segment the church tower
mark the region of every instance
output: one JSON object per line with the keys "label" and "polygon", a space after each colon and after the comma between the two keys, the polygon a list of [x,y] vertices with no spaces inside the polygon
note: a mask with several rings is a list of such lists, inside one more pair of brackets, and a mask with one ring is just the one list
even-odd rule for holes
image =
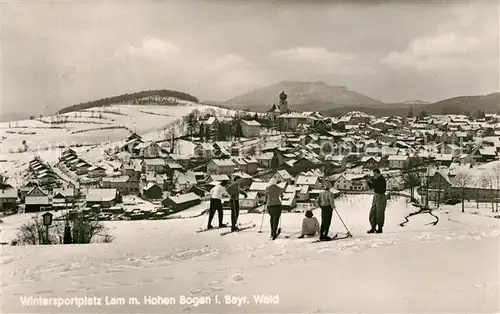
{"label": "church tower", "polygon": [[288,109],[287,94],[283,91],[282,91],[279,96],[280,99],[279,104],[279,109],[281,114],[284,114],[289,112]]}

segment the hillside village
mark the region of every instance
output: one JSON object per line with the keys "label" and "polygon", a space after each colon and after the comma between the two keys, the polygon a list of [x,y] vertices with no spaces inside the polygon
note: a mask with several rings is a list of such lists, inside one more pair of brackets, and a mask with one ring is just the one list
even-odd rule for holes
{"label": "hillside village", "polygon": [[[203,113],[194,110],[183,118],[185,129],[183,135],[160,141],[147,140],[133,131],[119,146],[103,148],[101,161],[94,163],[68,146],[54,165],[37,156],[30,162],[23,175],[27,182],[21,186],[13,186],[1,180],[0,209],[7,213],[55,210],[69,210],[68,214],[79,212],[92,219],[109,220],[149,219],[164,219],[205,202],[212,187],[219,182],[232,180],[236,175],[249,196],[240,198],[240,207],[248,212],[259,211],[264,201],[264,193],[270,179],[276,177],[285,191],[283,198],[284,209],[290,211],[308,209],[327,181],[331,182],[336,195],[368,192],[367,179],[374,168],[380,168],[387,179],[388,189],[394,193],[409,189],[413,201],[428,205],[467,200],[496,203],[499,199],[500,181],[500,165],[497,161],[500,150],[500,115],[486,114],[474,118],[463,115],[445,115],[393,116],[379,118],[360,112],[351,112],[339,117],[326,117],[317,112],[296,112],[289,110],[286,93],[279,94],[279,103],[271,105],[266,113],[238,112],[235,116],[222,117],[213,112]],[[188,143],[192,149],[191,153],[175,152],[176,141]],[[223,207],[230,209],[227,201]]]}

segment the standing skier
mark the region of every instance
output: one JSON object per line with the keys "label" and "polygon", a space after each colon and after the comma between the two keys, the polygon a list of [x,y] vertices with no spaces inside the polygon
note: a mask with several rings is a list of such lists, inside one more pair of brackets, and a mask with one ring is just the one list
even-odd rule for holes
{"label": "standing skier", "polygon": [[334,194],[330,191],[331,187],[331,182],[324,182],[324,189],[319,195],[317,199],[317,204],[322,210],[321,214],[322,216],[320,232],[320,240],[325,241],[332,240],[328,235],[329,230],[331,223],[333,211],[335,208],[334,198]]}
{"label": "standing skier", "polygon": [[212,229],[213,227],[211,223],[214,217],[216,211],[218,212],[218,216],[219,228],[227,226],[223,222],[223,213],[222,200],[223,196],[227,193],[224,187],[227,185],[227,181],[224,181],[215,185],[210,191],[211,198],[210,201],[209,218],[208,222],[207,229]]}
{"label": "standing skier", "polygon": [[385,219],[385,211],[387,203],[386,190],[386,181],[378,168],[373,171],[374,177],[368,181],[368,186],[374,190],[374,195],[370,211],[369,218],[371,229],[366,233],[382,233]]}
{"label": "standing skier", "polygon": [[243,194],[245,198],[247,197],[247,193],[244,192],[241,188],[238,183],[238,181],[240,178],[239,176],[235,176],[232,182],[228,185],[226,189],[228,193],[230,198],[231,216],[231,231],[238,231],[237,223],[239,214],[239,193]]}
{"label": "standing skier", "polygon": [[266,189],[265,195],[266,201],[266,205],[269,215],[270,213],[271,236],[272,240],[276,239],[278,235],[278,227],[282,209],[281,200],[280,198],[282,193],[282,189],[277,185],[277,181],[274,177],[270,181],[270,185]]}

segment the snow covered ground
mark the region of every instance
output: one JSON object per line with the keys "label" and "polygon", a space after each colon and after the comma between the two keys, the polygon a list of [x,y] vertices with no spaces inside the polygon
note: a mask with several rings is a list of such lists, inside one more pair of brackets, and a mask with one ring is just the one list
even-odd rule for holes
{"label": "snow covered ground", "polygon": [[[440,219],[436,226],[431,225],[437,218],[428,214],[412,216],[404,227],[399,226],[409,213],[416,210],[403,199],[393,199],[388,203],[385,234],[369,235],[365,233],[368,228],[367,215],[370,195],[351,195],[338,199],[337,205],[340,214],[354,235],[352,239],[312,244],[313,239],[284,238],[299,230],[303,214],[282,214],[282,236],[275,241],[269,240],[269,218],[264,216],[263,233],[258,233],[262,214],[240,214],[240,222],[254,222],[258,227],[221,237],[219,229],[198,234],[194,231],[206,224],[206,215],[197,218],[148,221],[119,221],[107,223],[117,241],[111,244],[75,245],[40,247],[2,247],[2,312],[88,313],[105,312],[131,312],[256,313],[261,312],[278,313],[363,312],[373,313],[402,312],[499,312],[499,220],[467,212],[462,214],[459,206],[445,208],[434,213]],[[101,305],[51,307],[22,305],[31,296],[45,298],[101,298]],[[258,303],[253,298],[260,295],[273,295],[274,304]],[[331,233],[345,231],[339,219],[334,215]],[[112,297],[123,298],[125,305],[109,305]],[[185,304],[186,298],[192,301],[212,301],[205,305]],[[147,300],[172,304],[148,305]],[[228,300],[226,296],[248,298]],[[15,217],[6,217],[3,225]],[[319,218],[319,210],[315,210],[315,216]],[[230,220],[227,212],[225,222]]]}

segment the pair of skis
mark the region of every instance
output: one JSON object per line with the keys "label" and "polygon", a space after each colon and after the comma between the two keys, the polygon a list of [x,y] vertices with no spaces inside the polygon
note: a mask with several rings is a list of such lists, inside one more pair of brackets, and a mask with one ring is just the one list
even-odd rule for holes
{"label": "pair of skis", "polygon": [[321,240],[319,239],[312,242],[311,243],[327,242],[339,240],[350,238],[352,238],[353,237],[351,233],[349,231],[342,236],[341,237],[338,233],[334,235],[334,236],[329,239],[331,240]]}
{"label": "pair of skis", "polygon": [[[238,227],[239,229],[235,231],[230,231],[232,230],[222,232],[221,235],[226,235],[230,233],[237,232],[251,228],[255,227],[256,225],[251,223],[253,222],[251,220],[250,222],[242,224],[238,224]],[[210,228],[211,229],[208,228],[200,229],[195,232],[200,233],[212,230],[219,229],[230,228],[230,226],[226,226],[228,225],[222,227],[216,228],[218,227]]]}
{"label": "pair of skis", "polygon": [[238,230],[233,231],[231,230],[222,232],[220,235],[222,236],[227,235],[231,233],[239,232],[245,230],[256,227],[256,224],[253,224],[252,222],[248,222],[250,223],[244,224],[244,226],[240,225],[238,228]]}

